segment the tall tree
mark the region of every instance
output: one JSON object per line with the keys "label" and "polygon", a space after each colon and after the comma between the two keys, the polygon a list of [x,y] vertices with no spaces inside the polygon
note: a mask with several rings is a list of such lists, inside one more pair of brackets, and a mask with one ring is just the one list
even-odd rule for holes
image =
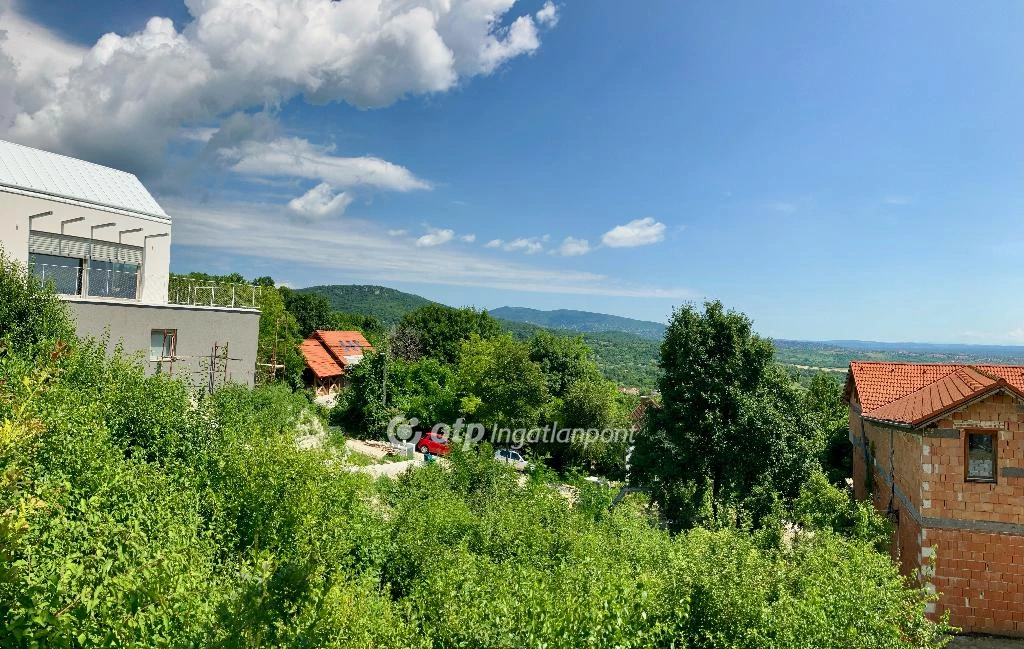
{"label": "tall tree", "polygon": [[756,522],[772,510],[776,497],[793,498],[815,465],[815,433],[806,416],[803,398],[782,369],[773,361],[773,344],[753,333],[751,321],[740,313],[725,310],[719,301],[705,303],[703,314],[691,305],[675,311],[660,350],[662,407],[650,409],[644,430],[638,438],[633,459],[634,478],[649,488],[676,529],[706,522],[737,523],[747,519]]}
{"label": "tall tree", "polygon": [[474,335],[484,339],[496,336],[501,332],[500,324],[485,311],[480,311],[470,308],[457,309],[434,303],[423,306],[405,315],[400,322],[399,328],[416,331],[424,354],[448,364],[457,363],[462,342]]}
{"label": "tall tree", "polygon": [[826,372],[818,372],[812,378],[805,396],[805,401],[809,415],[817,431],[822,451],[820,459],[823,469],[831,482],[839,483],[852,473],[852,448],[848,437],[849,415],[848,405],[843,401],[842,387],[834,373]]}
{"label": "tall tree", "polygon": [[547,398],[547,393],[544,378],[537,364],[531,361],[526,347],[507,334],[486,339],[474,334],[462,346],[458,369],[465,396],[461,400],[461,409],[464,414],[489,427],[494,426],[513,429],[533,427],[537,424],[541,410]]}
{"label": "tall tree", "polygon": [[286,309],[294,316],[299,326],[300,335],[304,337],[309,335],[317,329],[329,329],[332,321],[332,307],[330,301],[320,295],[311,293],[301,293],[285,288],[280,289]]}
{"label": "tall tree", "polygon": [[562,397],[575,382],[582,380],[596,380],[601,376],[597,365],[591,358],[591,351],[584,341],[583,336],[559,336],[545,330],[539,330],[528,342],[530,359],[537,363],[544,375],[549,393],[556,397]]}

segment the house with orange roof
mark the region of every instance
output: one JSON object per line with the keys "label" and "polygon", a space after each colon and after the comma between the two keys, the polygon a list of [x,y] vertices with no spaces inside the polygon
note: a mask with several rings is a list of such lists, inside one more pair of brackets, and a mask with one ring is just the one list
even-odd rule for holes
{"label": "house with orange roof", "polygon": [[365,353],[374,350],[372,346],[359,331],[350,331],[317,330],[300,344],[299,349],[306,362],[305,376],[307,384],[313,388],[318,396],[326,396],[336,393],[344,384],[346,371],[361,362]]}
{"label": "house with orange roof", "polygon": [[937,615],[948,609],[953,624],[967,631],[1024,636],[1024,366],[855,362],[851,363],[844,395],[850,407],[850,439],[853,446],[853,478],[856,497],[870,501],[895,524],[892,552],[906,574],[916,574],[924,586],[940,594],[937,604],[929,604],[930,613]]}

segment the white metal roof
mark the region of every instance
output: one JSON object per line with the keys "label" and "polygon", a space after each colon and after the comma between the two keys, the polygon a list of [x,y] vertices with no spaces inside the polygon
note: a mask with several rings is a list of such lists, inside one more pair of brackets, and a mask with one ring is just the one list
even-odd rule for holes
{"label": "white metal roof", "polygon": [[89,162],[0,140],[0,186],[132,212],[165,219],[169,217],[135,175]]}

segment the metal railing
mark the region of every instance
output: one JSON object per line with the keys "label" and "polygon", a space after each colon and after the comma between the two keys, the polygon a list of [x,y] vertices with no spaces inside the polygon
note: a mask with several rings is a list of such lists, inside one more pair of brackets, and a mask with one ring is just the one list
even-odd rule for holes
{"label": "metal railing", "polygon": [[170,277],[168,291],[168,301],[173,304],[177,304],[193,306],[212,306],[260,309],[263,286],[245,284],[204,282],[182,277]]}
{"label": "metal railing", "polygon": [[130,272],[104,269],[88,268],[87,295],[94,297],[108,297],[128,299],[136,299],[138,295],[138,272]]}
{"label": "metal railing", "polygon": [[35,262],[29,264],[31,273],[45,283],[52,284],[56,293],[63,295],[87,295],[91,297],[108,297],[126,299],[136,299],[138,295],[138,271],[131,272],[79,266],[47,264]]}
{"label": "metal railing", "polygon": [[66,295],[80,295],[82,287],[82,266],[56,265],[37,263],[30,263],[29,267],[31,273],[45,284],[52,284],[56,293]]}

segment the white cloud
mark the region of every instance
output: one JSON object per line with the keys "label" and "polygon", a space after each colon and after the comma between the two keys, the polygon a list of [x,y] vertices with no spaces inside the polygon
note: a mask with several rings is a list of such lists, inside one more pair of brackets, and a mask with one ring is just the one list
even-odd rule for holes
{"label": "white cloud", "polygon": [[407,235],[407,230],[403,229],[391,229],[387,231],[387,235],[394,237]]}
{"label": "white cloud", "polygon": [[215,155],[233,171],[245,175],[278,177],[282,176],[307,178],[326,182],[335,187],[347,188],[365,186],[394,191],[406,191],[431,188],[429,183],[417,177],[405,167],[374,157],[344,157],[333,155],[333,147],[319,147],[301,138],[282,138],[266,142],[248,140],[239,145],[218,150]]}
{"label": "white cloud", "polygon": [[576,238],[570,236],[565,238],[558,249],[558,253],[563,256],[579,256],[587,254],[591,249],[588,240]]}
{"label": "white cloud", "polygon": [[[682,300],[701,297],[686,289],[630,284],[602,274],[522,264],[491,255],[478,255],[467,249],[455,254],[443,247],[411,249],[404,240],[391,237],[374,223],[356,219],[347,220],[344,230],[324,222],[316,222],[300,227],[290,224],[279,207],[262,204],[210,205],[171,199],[165,207],[175,216],[175,244],[215,250],[220,254],[251,255],[255,249],[265,258],[298,267],[315,268],[349,278],[359,278],[374,282],[409,282],[482,287],[495,289],[563,294],[587,294]],[[352,254],[338,255],[340,249]]]}
{"label": "white cloud", "polygon": [[[508,19],[516,0],[374,2],[361,0],[185,0],[192,19],[180,33],[169,18],[153,17],[141,31],[129,35],[105,34],[88,51],[70,44],[7,8],[1,13],[8,38],[0,47],[17,65],[14,87],[0,94],[0,109],[7,105],[0,131],[19,141],[138,171],[159,166],[166,143],[188,124],[206,124],[239,109],[280,105],[299,95],[313,103],[345,102],[361,108],[385,107],[404,96],[447,92],[465,78],[492,72],[511,59],[535,52],[540,46],[540,28],[555,24],[557,8]],[[0,78],[11,77],[10,65],[0,62]]]}
{"label": "white cloud", "polygon": [[295,213],[305,217],[314,218],[322,218],[330,216],[336,216],[342,214],[353,199],[350,195],[344,192],[335,193],[333,187],[327,183],[320,183],[301,196],[291,200],[287,207]]}
{"label": "white cloud", "polygon": [[502,247],[504,245],[504,241],[501,239],[492,239],[486,243],[484,247],[487,248],[493,249]]}
{"label": "white cloud", "polygon": [[454,231],[450,229],[441,229],[431,228],[428,233],[417,238],[415,244],[418,247],[432,247],[444,244],[450,241],[454,238]]}
{"label": "white cloud", "polygon": [[535,15],[535,18],[538,24],[549,28],[557,25],[558,19],[558,10],[555,4],[549,0],[542,7]]}
{"label": "white cloud", "polygon": [[471,243],[475,242],[476,238],[476,234],[466,234],[459,237],[460,240],[467,243]]}
{"label": "white cloud", "polygon": [[634,247],[648,245],[662,241],[665,236],[666,226],[650,217],[633,220],[626,224],[617,226],[602,235],[602,243],[607,246],[615,248],[622,247]]}
{"label": "white cloud", "polygon": [[517,238],[506,243],[502,248],[507,251],[522,251],[527,254],[534,254],[544,250],[544,243],[549,239],[546,235],[543,237]]}

